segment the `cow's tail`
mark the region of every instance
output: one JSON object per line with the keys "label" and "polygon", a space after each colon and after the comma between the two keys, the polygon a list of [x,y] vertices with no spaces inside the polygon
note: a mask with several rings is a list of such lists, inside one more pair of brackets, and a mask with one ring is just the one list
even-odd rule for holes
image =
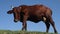
{"label": "cow's tail", "polygon": [[52,14],[52,10],[50,10],[51,12],[51,16]]}

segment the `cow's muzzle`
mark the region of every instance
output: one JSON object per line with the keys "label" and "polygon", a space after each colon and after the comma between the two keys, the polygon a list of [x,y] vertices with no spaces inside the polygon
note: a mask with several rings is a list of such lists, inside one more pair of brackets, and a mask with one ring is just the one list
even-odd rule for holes
{"label": "cow's muzzle", "polygon": [[14,19],[14,22],[18,22],[19,20],[18,19]]}

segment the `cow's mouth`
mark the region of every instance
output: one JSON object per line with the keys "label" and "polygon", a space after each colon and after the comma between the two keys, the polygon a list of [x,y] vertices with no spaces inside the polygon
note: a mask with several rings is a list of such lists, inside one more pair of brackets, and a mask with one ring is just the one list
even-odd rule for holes
{"label": "cow's mouth", "polygon": [[18,19],[14,19],[14,22],[18,22],[19,20]]}

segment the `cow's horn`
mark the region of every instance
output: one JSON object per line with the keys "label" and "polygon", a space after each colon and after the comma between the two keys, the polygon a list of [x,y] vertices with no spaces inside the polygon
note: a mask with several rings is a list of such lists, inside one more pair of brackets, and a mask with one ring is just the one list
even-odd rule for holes
{"label": "cow's horn", "polygon": [[21,7],[20,8],[21,10]]}
{"label": "cow's horn", "polygon": [[13,8],[12,4],[11,7],[12,8]]}

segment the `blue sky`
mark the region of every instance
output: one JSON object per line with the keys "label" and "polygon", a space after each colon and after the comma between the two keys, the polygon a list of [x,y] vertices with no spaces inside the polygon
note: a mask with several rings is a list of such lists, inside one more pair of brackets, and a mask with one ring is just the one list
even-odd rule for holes
{"label": "blue sky", "polygon": [[[52,13],[52,17],[55,23],[57,31],[60,33],[60,26],[59,28],[60,24],[60,15],[59,17],[60,11],[60,0],[0,0],[0,30],[21,30],[22,26],[22,23],[20,22],[15,23],[13,20],[14,18],[12,14],[11,15],[7,14],[7,11],[12,9],[11,6],[12,5],[14,7],[21,5],[25,4],[23,5],[29,5],[42,4],[52,9],[53,15]],[[38,31],[45,32],[46,28],[45,24],[41,21],[42,22],[36,23],[29,21],[27,21],[27,26],[28,24],[27,30],[30,31]],[[53,28],[52,27],[51,25],[49,31],[50,32],[54,32]]]}

